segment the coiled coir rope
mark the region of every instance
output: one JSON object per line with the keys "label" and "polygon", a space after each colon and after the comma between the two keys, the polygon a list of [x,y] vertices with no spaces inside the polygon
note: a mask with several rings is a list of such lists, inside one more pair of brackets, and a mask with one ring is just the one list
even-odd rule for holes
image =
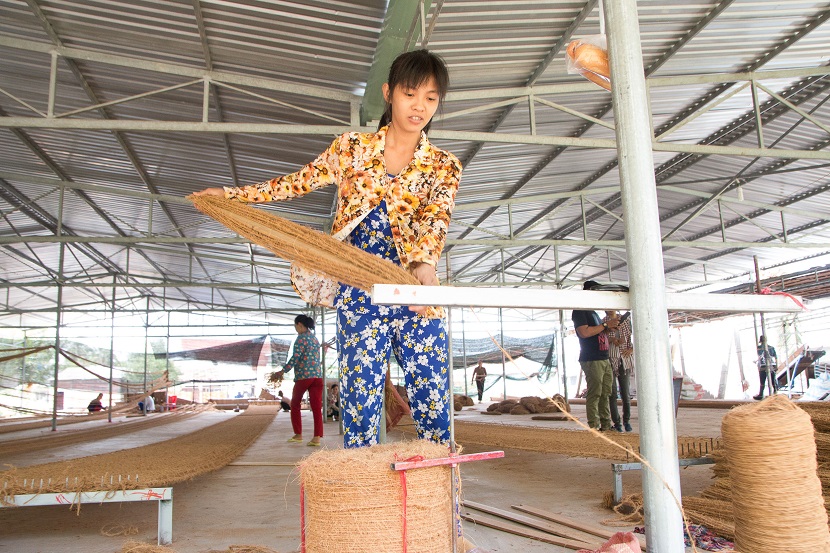
{"label": "coiled coir rope", "polygon": [[784,396],[776,395],[759,403],[737,407],[724,416],[722,423],[722,436],[727,455],[731,483],[733,512],[735,520],[735,548],[743,553],[767,553],[785,550],[789,553],[811,553],[830,552],[830,534],[820,481],[817,475],[816,446],[813,427],[809,415]]}

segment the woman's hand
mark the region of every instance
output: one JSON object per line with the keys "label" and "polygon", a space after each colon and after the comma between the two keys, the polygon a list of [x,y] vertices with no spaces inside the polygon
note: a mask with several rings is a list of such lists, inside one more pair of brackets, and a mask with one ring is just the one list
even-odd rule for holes
{"label": "woman's hand", "polygon": [[426,263],[415,263],[409,267],[411,274],[417,278],[422,285],[435,286],[439,285],[435,268],[433,266]]}
{"label": "woman's hand", "polygon": [[[411,274],[417,278],[422,285],[437,286],[439,284],[435,268],[427,263],[414,263],[409,268]],[[409,306],[409,309],[417,314],[422,315],[426,312],[428,306]]]}
{"label": "woman's hand", "polygon": [[193,193],[192,196],[215,196],[224,197],[224,189],[220,187],[213,187],[207,188]]}

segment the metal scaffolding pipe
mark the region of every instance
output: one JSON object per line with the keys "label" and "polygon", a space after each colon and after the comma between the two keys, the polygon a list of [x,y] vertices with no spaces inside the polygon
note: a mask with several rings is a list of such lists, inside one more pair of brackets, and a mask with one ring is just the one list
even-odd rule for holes
{"label": "metal scaffolding pipe", "polygon": [[673,414],[669,330],[665,292],[665,281],[652,149],[652,132],[635,0],[608,0],[605,5],[605,19],[607,27],[621,187],[630,280],[632,316],[641,438],[641,453],[654,470],[645,471],[642,477],[648,552],[675,553],[684,552],[682,515],[679,507],[680,489],[675,421]]}

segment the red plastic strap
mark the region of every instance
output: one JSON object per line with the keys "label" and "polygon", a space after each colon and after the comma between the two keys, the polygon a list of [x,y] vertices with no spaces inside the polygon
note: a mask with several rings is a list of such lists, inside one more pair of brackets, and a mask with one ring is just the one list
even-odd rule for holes
{"label": "red plastic strap", "polygon": [[300,489],[300,512],[301,534],[301,553],[306,553],[306,538],[305,525],[304,502],[304,486],[301,482]]}
{"label": "red plastic strap", "polygon": [[402,527],[403,547],[402,549],[403,553],[407,553],[407,495],[406,474],[406,470],[399,471],[402,489]]}
{"label": "red plastic strap", "polygon": [[805,305],[797,298],[789,293],[783,292],[774,291],[769,288],[763,288],[760,293],[763,295],[781,295],[785,296],[789,298],[796,303],[799,307],[803,309],[807,309]]}
{"label": "red plastic strap", "polygon": [[[403,553],[407,553],[407,495],[406,470],[400,470],[399,472],[402,490],[402,521]],[[422,461],[426,458],[420,455],[413,456],[407,459],[399,459],[396,453],[394,456],[395,461],[405,461],[407,462]]]}

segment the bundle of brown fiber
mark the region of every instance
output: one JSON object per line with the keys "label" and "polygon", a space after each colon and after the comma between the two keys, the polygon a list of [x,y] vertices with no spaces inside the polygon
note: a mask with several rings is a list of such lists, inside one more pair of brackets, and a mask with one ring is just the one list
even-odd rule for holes
{"label": "bundle of brown fiber", "polygon": [[[445,553],[452,550],[452,512],[450,467],[444,466],[406,470],[404,485],[400,472],[390,469],[393,462],[407,460],[445,458],[449,453],[447,448],[422,439],[354,449],[324,450],[310,455],[300,465],[300,475],[305,497],[305,552],[398,553],[405,550],[421,553]],[[403,547],[404,526],[407,548]]]}
{"label": "bundle of brown fiber", "polygon": [[735,534],[734,520],[731,500],[725,501],[711,498],[691,497],[682,497],[682,504],[684,512],[689,521],[706,527],[713,533],[730,540],[734,540]]}
{"label": "bundle of brown fiber", "polygon": [[830,552],[830,532],[820,483],[817,473],[816,447],[813,427],[809,415],[783,396],[773,396],[759,403],[737,407],[724,416],[722,423],[722,436],[727,455],[732,492],[736,548],[743,553],[763,553],[785,550],[789,553],[808,553]]}
{"label": "bundle of brown fiber", "polygon": [[190,199],[196,208],[240,235],[269,250],[279,257],[325,275],[336,281],[368,291],[376,284],[420,284],[416,278],[395,264],[324,234],[237,201],[228,200],[217,196],[191,195]]}

